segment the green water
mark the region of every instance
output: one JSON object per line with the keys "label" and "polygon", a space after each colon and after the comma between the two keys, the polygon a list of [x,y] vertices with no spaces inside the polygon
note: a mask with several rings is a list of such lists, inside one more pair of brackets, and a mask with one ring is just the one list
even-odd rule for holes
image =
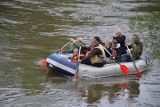
{"label": "green water", "polygon": [[96,0],[1,0],[0,3],[0,107],[77,107],[102,107],[111,106],[115,107],[119,106],[144,107],[159,107],[160,89],[160,68],[158,62],[153,63],[150,67],[148,71],[144,72],[142,78],[138,80],[133,76],[125,77],[100,79],[96,80],[80,80],[78,82],[74,82],[70,79],[53,74],[48,74],[51,76],[47,82],[46,79],[47,74],[40,66],[41,61],[49,55],[61,47],[67,42],[67,38],[73,36],[86,36],[84,37],[100,36],[103,40],[107,39],[111,39],[114,34],[116,28],[120,27],[124,30],[124,34],[129,38],[133,35],[129,31],[128,24],[129,18],[134,17],[138,14],[141,15],[145,15],[154,11],[153,6],[153,2],[149,0]]}

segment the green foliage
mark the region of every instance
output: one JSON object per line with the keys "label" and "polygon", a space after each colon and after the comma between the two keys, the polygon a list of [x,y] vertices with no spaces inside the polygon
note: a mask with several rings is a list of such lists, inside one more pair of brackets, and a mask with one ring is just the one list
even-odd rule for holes
{"label": "green foliage", "polygon": [[[160,61],[160,15],[159,11],[157,12],[156,12],[148,16],[138,16],[130,19],[129,26],[132,33],[137,33],[135,34],[139,33],[141,37],[142,35],[143,37],[143,42],[146,50],[145,50],[151,57],[155,59],[159,59]],[[157,5],[156,5],[159,9],[160,11],[160,0],[158,0]]]}

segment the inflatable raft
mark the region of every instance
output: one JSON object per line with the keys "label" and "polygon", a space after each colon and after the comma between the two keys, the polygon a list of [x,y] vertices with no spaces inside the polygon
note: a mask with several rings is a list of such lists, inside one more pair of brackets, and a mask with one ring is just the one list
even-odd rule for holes
{"label": "inflatable raft", "polygon": [[[106,64],[102,67],[96,67],[84,64],[79,63],[78,74],[79,77],[86,77],[97,78],[115,76],[119,76],[124,75],[124,74],[121,69],[119,64],[115,63]],[[49,55],[46,59],[47,66],[60,73],[63,75],[67,76],[72,77],[75,75],[77,67],[78,64],[74,62],[71,62],[71,60],[67,58],[73,55],[69,54],[63,54],[56,53]],[[147,58],[146,56],[142,56],[140,59],[135,61],[135,63],[139,71],[142,72],[146,70],[147,68]],[[130,71],[129,75],[130,74],[136,74],[136,69],[133,62],[124,62],[120,64],[122,64],[126,66]]]}

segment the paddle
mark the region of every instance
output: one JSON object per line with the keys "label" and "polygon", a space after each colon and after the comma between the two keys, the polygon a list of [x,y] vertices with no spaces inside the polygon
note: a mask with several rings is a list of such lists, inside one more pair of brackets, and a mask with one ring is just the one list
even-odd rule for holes
{"label": "paddle", "polygon": [[131,58],[132,58],[135,68],[137,72],[136,71],[136,76],[139,78],[143,77],[142,76],[136,65],[131,53],[129,47],[128,49],[128,45],[127,44],[127,48]]}
{"label": "paddle", "polygon": [[[115,62],[119,64],[122,72],[126,75],[128,75],[130,73],[130,69],[129,71],[128,67],[124,66],[126,65],[120,64],[115,58],[114,60]],[[112,56],[110,52],[104,47],[100,44],[98,44],[102,46],[107,53],[111,56]]]}
{"label": "paddle", "polygon": [[58,50],[56,53],[58,53],[58,52],[63,50],[63,48],[67,46],[71,41],[69,41],[65,44],[59,49]]}
{"label": "paddle", "polygon": [[[74,76],[74,80],[77,80],[78,78],[78,72],[79,66],[79,62],[77,62],[77,67],[76,72]],[[80,59],[81,46],[79,47],[78,60]]]}

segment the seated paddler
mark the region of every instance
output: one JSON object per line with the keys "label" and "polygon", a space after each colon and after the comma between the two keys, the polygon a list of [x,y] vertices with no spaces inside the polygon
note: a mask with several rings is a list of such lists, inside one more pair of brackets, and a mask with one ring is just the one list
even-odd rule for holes
{"label": "seated paddler", "polygon": [[99,45],[98,40],[97,42],[96,38],[92,38],[90,41],[91,52],[81,60],[77,61],[80,62],[83,64],[92,65],[93,66],[100,67],[104,66],[104,65],[106,62],[106,57],[104,49],[102,45]]}
{"label": "seated paddler", "polygon": [[[73,51],[73,56],[71,57],[68,58],[73,62],[78,62],[79,49],[78,48],[74,48]],[[80,55],[80,59],[84,58],[84,54],[81,53]]]}
{"label": "seated paddler", "polygon": [[143,44],[140,40],[138,35],[134,34],[132,37],[132,45],[131,43],[128,47],[131,49],[132,59],[135,60],[139,59],[141,57],[143,50]]}

